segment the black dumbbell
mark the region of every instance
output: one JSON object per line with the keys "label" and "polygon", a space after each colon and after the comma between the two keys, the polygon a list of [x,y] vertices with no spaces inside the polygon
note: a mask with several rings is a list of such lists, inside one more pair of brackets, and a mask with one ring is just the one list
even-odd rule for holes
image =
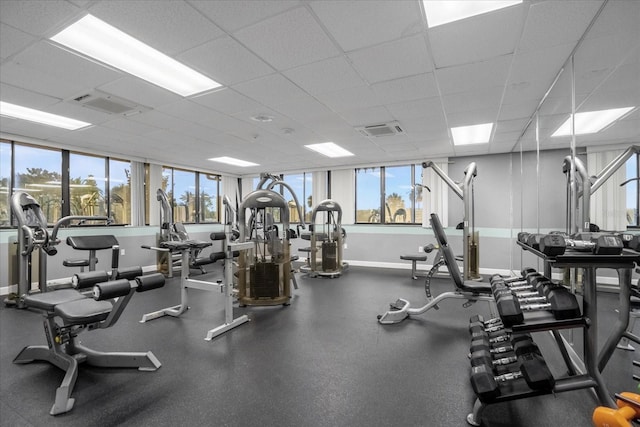
{"label": "black dumbbell", "polygon": [[519,370],[498,375],[495,375],[492,365],[484,364],[471,367],[471,382],[473,390],[481,402],[490,402],[501,395],[499,384],[501,383],[520,378],[524,378],[530,388],[536,390],[540,390],[551,391],[555,385],[555,381],[551,373],[542,356],[538,353],[524,353],[518,357],[519,366]]}
{"label": "black dumbbell", "polygon": [[496,341],[494,338],[490,338],[487,334],[478,334],[472,339],[470,347],[470,354],[480,350],[484,350],[489,352],[492,354],[501,354],[515,351],[514,345],[520,341],[527,340],[531,340],[531,335],[524,333],[511,335],[507,334],[504,335],[505,338],[500,341]]}
{"label": "black dumbbell", "polygon": [[508,327],[518,324],[523,323],[524,319],[523,311],[543,310],[547,310],[552,312],[556,320],[576,318],[581,316],[580,308],[576,296],[562,286],[552,285],[542,289],[547,301],[546,303],[525,304],[521,304],[517,297],[513,295],[503,295],[496,303],[500,316],[505,326]]}
{"label": "black dumbbell", "polygon": [[507,365],[515,363],[520,355],[531,353],[541,354],[537,346],[530,337],[524,336],[520,337],[516,336],[516,340],[511,339],[512,355],[498,358],[494,358],[490,350],[485,348],[481,348],[471,353],[470,358],[472,366],[477,366],[483,364],[494,366]]}

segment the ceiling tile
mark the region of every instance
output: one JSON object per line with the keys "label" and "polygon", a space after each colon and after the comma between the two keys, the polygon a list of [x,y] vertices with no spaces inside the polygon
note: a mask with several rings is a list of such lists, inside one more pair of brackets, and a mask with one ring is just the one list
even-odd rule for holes
{"label": "ceiling tile", "polygon": [[483,87],[462,93],[456,93],[443,96],[443,102],[447,116],[453,113],[484,109],[486,111],[482,115],[487,117],[493,114],[492,123],[496,119],[504,88],[500,86],[494,86],[492,87]]}
{"label": "ceiling tile", "polygon": [[35,36],[45,35],[49,36],[54,34],[46,34],[51,31],[56,30],[60,23],[73,17],[81,10],[72,4],[62,0],[43,0],[35,1],[13,0],[2,0],[0,3],[0,21]]}
{"label": "ceiling tile", "polygon": [[444,118],[443,113],[443,108],[439,98],[426,98],[407,102],[396,103],[386,106],[396,120],[403,121],[408,119],[419,118],[425,120],[431,120],[435,119],[439,120]]}
{"label": "ceiling tile", "polygon": [[0,86],[0,91],[1,99],[4,101],[37,109],[52,105],[58,103],[60,99],[33,92],[17,87],[2,83]]}
{"label": "ceiling tile", "polygon": [[283,72],[283,74],[303,89],[311,94],[320,94],[353,87],[357,86],[361,86],[365,83],[347,60],[342,55],[332,58],[305,65]]}
{"label": "ceiling tile", "polygon": [[273,73],[274,69],[230,37],[226,36],[211,41],[196,47],[180,55],[178,59],[220,83],[227,86]]}
{"label": "ceiling tile", "polygon": [[84,88],[82,86],[62,80],[50,74],[19,65],[14,62],[4,64],[0,65],[0,73],[3,83],[20,88],[28,88],[30,92],[34,92],[61,99],[66,99],[76,94]]}
{"label": "ceiling tile", "polygon": [[174,55],[192,48],[217,37],[224,35],[223,31],[187,3],[180,1],[117,1],[101,1],[91,6],[89,10],[91,14],[160,51],[168,55]]}
{"label": "ceiling tile", "polygon": [[32,46],[14,57],[13,61],[17,63],[21,66],[30,68],[43,74],[47,74],[55,77],[62,81],[85,88],[93,88],[122,77],[122,73],[80,56],[58,47],[48,42],[44,41]]}
{"label": "ceiling tile", "polygon": [[416,99],[434,97],[439,95],[438,90],[433,73],[426,73],[413,76],[390,80],[373,84],[371,87],[378,97],[388,104],[392,104],[405,101],[418,100]]}
{"label": "ceiling tile", "polygon": [[514,53],[520,35],[524,24],[525,9],[523,5],[515,6],[429,29],[428,33],[436,69],[440,68],[486,60],[491,58]]}
{"label": "ceiling tile", "polygon": [[585,2],[581,0],[573,1],[565,0],[563,1],[548,1],[532,3],[528,13],[524,30],[518,48],[518,52],[526,52],[568,43],[575,43],[583,34],[602,3],[600,0],[596,0]]}
{"label": "ceiling tile", "polygon": [[274,106],[274,109],[280,113],[292,119],[304,122],[314,122],[317,117],[334,114],[331,110],[314,98],[310,96],[305,96],[303,97],[299,97],[287,102],[278,104]]}
{"label": "ceiling tile", "polygon": [[445,95],[459,93],[473,90],[477,88],[491,86],[503,86],[506,82],[510,67],[513,55],[504,55],[485,61],[439,69],[435,71],[441,93]]}
{"label": "ceiling tile", "polygon": [[417,1],[352,1],[348,2],[340,1],[331,1],[311,2],[310,6],[321,21],[345,52],[397,39],[412,34],[423,31],[423,18]]}
{"label": "ceiling tile", "polygon": [[236,90],[228,88],[221,88],[215,91],[191,98],[191,101],[230,115],[233,115],[239,112],[251,110],[261,107],[261,104],[237,92]]}
{"label": "ceiling tile", "polygon": [[428,56],[426,43],[422,34],[409,37],[349,53],[348,55],[355,68],[368,82],[372,83],[420,74],[432,71],[433,66]]}
{"label": "ceiling tile", "polygon": [[253,0],[249,1],[227,0],[189,0],[189,3],[214,22],[220,27],[229,32],[233,32],[237,30],[283,12],[300,4],[299,0],[280,0],[276,1],[268,0]]}
{"label": "ceiling tile", "polygon": [[354,126],[365,126],[379,124],[394,121],[393,117],[385,107],[381,106],[377,106],[375,107],[345,111],[341,112],[341,116],[345,119],[346,122]]}
{"label": "ceiling tile", "polygon": [[318,99],[334,111],[339,112],[364,108],[378,106],[383,104],[369,86],[361,86],[318,95]]}
{"label": "ceiling tile", "polygon": [[265,105],[273,105],[287,102],[299,97],[303,97],[307,94],[280,74],[275,74],[232,86],[234,90]]}
{"label": "ceiling tile", "polygon": [[0,23],[0,40],[4,40],[0,45],[0,59],[5,59],[23,49],[38,39],[28,34],[1,22]]}
{"label": "ceiling tile", "polygon": [[100,86],[96,88],[108,94],[115,95],[124,99],[152,108],[156,108],[160,106],[179,101],[182,97],[168,90],[164,89],[132,76],[125,75],[118,79]]}
{"label": "ceiling tile", "polygon": [[283,70],[301,65],[335,56],[340,53],[305,7],[299,7],[238,31],[234,35],[238,40],[272,66],[279,70]]}

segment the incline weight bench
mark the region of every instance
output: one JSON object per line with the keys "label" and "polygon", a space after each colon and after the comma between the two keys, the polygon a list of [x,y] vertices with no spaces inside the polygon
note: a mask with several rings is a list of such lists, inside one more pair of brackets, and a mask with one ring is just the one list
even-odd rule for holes
{"label": "incline weight bench", "polygon": [[409,301],[400,298],[390,305],[390,310],[383,314],[378,316],[378,321],[383,324],[391,324],[398,323],[408,317],[422,314],[432,308],[438,309],[438,303],[446,299],[454,298],[467,300],[464,304],[465,308],[478,301],[484,301],[488,302],[492,315],[495,311],[495,300],[492,294],[490,284],[481,282],[471,281],[465,281],[461,273],[452,249],[449,245],[444,230],[437,214],[432,213],[430,222],[436,239],[439,246],[439,252],[438,256],[441,256],[445,263],[455,286],[455,290],[451,292],[446,292],[441,294],[434,298],[428,297],[428,303],[422,307],[411,309]]}

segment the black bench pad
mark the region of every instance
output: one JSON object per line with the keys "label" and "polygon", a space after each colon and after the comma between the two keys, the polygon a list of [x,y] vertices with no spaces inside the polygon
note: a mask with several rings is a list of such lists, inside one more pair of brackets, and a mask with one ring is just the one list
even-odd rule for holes
{"label": "black bench pad", "polygon": [[72,301],[56,305],[53,312],[58,316],[63,319],[64,323],[68,325],[81,324],[86,324],[98,322],[105,320],[108,316],[112,309],[112,304],[107,301],[96,301],[86,297],[85,299]]}
{"label": "black bench pad", "polygon": [[87,297],[74,289],[62,289],[43,293],[35,294],[25,297],[24,302],[26,306],[48,311],[52,311],[56,305],[72,301],[88,299]]}

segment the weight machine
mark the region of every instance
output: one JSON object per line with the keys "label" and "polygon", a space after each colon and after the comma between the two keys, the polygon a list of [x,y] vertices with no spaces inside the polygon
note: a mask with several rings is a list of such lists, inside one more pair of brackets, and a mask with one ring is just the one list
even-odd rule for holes
{"label": "weight machine", "polygon": [[[307,273],[311,277],[320,276],[334,278],[339,277],[348,268],[348,264],[342,260],[342,255],[346,233],[341,225],[342,217],[342,210],[339,204],[332,200],[327,199],[322,201],[313,209],[310,228],[310,233],[301,235],[302,238],[310,240],[308,263],[300,268],[301,271]],[[321,224],[317,223],[319,213],[325,216]],[[323,227],[321,231],[318,230],[319,226]],[[308,248],[301,248],[306,251]]]}
{"label": "weight machine", "polygon": [[[242,247],[248,249],[240,253],[238,259],[238,300],[241,306],[254,305],[288,305],[291,297],[290,285],[292,270],[291,270],[289,218],[288,204],[281,195],[269,189],[258,189],[245,197],[238,210],[239,236],[239,243],[246,245]],[[273,218],[279,218],[282,225],[282,234],[280,237],[278,227],[273,223]],[[250,213],[247,217],[247,209]]]}
{"label": "weight machine", "polygon": [[42,211],[40,205],[35,198],[22,190],[13,194],[11,198],[11,210],[17,222],[18,237],[17,242],[18,248],[17,253],[18,275],[17,292],[4,300],[6,305],[13,305],[19,308],[24,308],[24,298],[35,290],[32,287],[32,259],[35,252],[38,256],[38,286],[40,292],[47,292],[47,256],[53,256],[57,254],[56,246],[61,242],[57,237],[59,228],[75,221],[105,221],[107,225],[111,222],[110,218],[102,216],[66,216],[56,222],[51,233],[49,232],[47,220]]}
{"label": "weight machine", "polygon": [[[179,222],[173,224],[173,212],[167,195],[160,187],[156,193],[156,197],[160,204],[160,232],[158,236],[158,246],[165,242],[175,241],[173,242],[187,241],[191,242],[189,256],[187,259],[189,268],[198,269],[204,274],[206,271],[203,266],[215,262],[215,260],[208,257],[200,256],[202,250],[211,245],[209,242],[190,239],[183,224]],[[173,271],[174,267],[180,267],[182,261],[182,257],[179,253],[175,252],[158,252],[158,271],[162,272],[168,277],[173,277]]]}
{"label": "weight machine", "polygon": [[[225,320],[223,324],[207,332],[205,340],[209,341],[218,336],[250,320],[246,314],[235,318],[233,316],[233,309],[234,291],[233,287],[234,267],[233,259],[240,250],[241,254],[254,247],[252,243],[236,243],[234,235],[233,222],[235,216],[229,199],[225,196],[224,201],[226,212],[226,217],[224,233],[217,232],[211,233],[211,240],[224,240],[224,281],[211,282],[202,280],[189,279],[190,268],[189,261],[193,247],[193,242],[188,240],[174,241],[162,241],[158,247],[142,246],[142,248],[166,253],[170,257],[176,252],[181,258],[181,300],[180,304],[143,315],[140,324],[164,316],[179,317],[189,309],[188,302],[188,289],[195,289],[207,291],[220,290],[224,295],[224,306]],[[220,259],[219,254],[213,253],[211,259]]]}
{"label": "weight machine", "polygon": [[463,280],[477,280],[481,278],[479,271],[479,233],[475,229],[474,204],[474,180],[477,175],[477,169],[475,161],[471,163],[464,169],[464,180],[460,183],[456,183],[447,175],[432,161],[422,162],[422,167],[425,169],[430,167],[451,189],[458,197],[462,199],[464,206],[463,231]]}
{"label": "weight machine", "polygon": [[[576,190],[575,205],[571,207],[571,193],[574,187],[571,182],[571,175],[570,173],[572,156],[567,156],[563,162],[563,171],[567,176],[567,232],[571,234],[579,232],[590,232],[590,200],[592,195],[621,167],[634,155],[640,153],[640,146],[631,146],[609,163],[598,175],[590,177],[584,164],[579,158],[574,157],[576,175],[579,179],[580,188],[576,184]],[[580,222],[574,220],[570,213],[572,208],[579,213]],[[621,184],[622,186],[635,179],[630,179]]]}

